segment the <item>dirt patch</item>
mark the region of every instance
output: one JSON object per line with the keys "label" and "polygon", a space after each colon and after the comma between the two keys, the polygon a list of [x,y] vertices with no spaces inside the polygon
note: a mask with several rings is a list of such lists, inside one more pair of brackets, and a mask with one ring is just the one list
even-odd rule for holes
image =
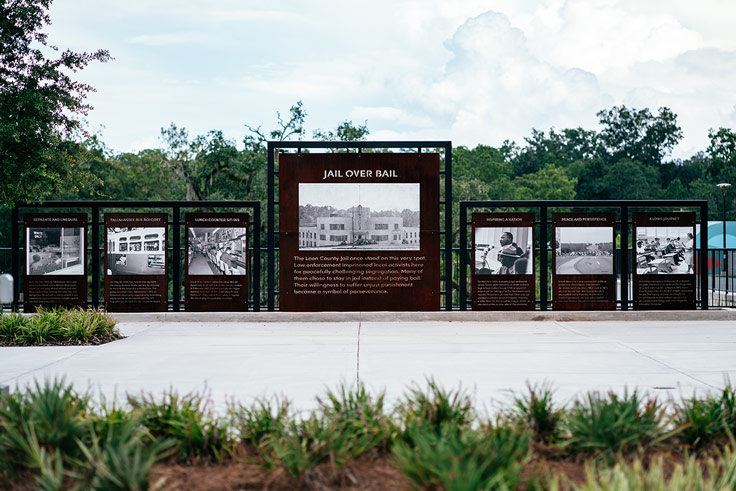
{"label": "dirt patch", "polygon": [[118,340],[125,339],[125,336],[119,335],[109,335],[107,336],[103,336],[91,339],[85,342],[73,341],[66,340],[36,344],[20,344],[10,343],[0,340],[0,347],[23,347],[56,346],[92,346],[106,344]]}

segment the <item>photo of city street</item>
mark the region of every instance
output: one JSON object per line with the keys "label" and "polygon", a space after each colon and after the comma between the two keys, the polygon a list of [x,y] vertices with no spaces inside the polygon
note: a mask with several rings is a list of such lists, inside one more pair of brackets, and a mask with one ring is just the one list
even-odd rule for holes
{"label": "photo of city street", "polygon": [[556,245],[555,249],[556,261],[555,273],[561,275],[586,275],[613,274],[613,232],[611,227],[556,227]]}

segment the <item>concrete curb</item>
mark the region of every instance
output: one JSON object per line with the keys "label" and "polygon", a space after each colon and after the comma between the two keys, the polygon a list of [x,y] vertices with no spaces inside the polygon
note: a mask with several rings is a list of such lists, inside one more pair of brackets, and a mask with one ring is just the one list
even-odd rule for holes
{"label": "concrete curb", "polygon": [[250,323],[291,322],[473,322],[524,322],[537,321],[570,322],[614,321],[736,321],[736,309],[712,309],[704,311],[700,310],[638,311],[576,311],[482,312],[478,311],[396,312],[318,312],[314,313],[298,312],[179,312],[157,313],[110,313],[118,322],[246,322]]}

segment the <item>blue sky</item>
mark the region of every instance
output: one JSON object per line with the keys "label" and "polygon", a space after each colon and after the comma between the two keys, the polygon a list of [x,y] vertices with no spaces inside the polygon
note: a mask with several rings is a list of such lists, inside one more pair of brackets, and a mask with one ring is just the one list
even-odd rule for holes
{"label": "blue sky", "polygon": [[736,3],[725,0],[637,0],[371,1],[282,1],[260,2],[225,0],[210,2],[182,0],[56,0],[51,7],[50,42],[76,50],[109,49],[115,61],[91,66],[76,76],[98,88],[89,100],[96,109],[88,116],[89,124],[115,152],[161,146],[160,129],[172,122],[187,128],[192,136],[218,128],[239,143],[246,132],[244,123],[273,128],[277,109],[285,114],[293,103],[301,99],[307,112],[308,140],[315,129],[334,129],[343,119],[368,124],[372,139],[444,139],[472,147],[479,143],[498,145],[507,138],[521,143],[533,128],[597,127],[596,111],[621,103],[635,108],[668,106],[678,114],[685,138],[673,154],[683,158],[706,148],[708,127],[736,127],[736,37],[733,33]]}

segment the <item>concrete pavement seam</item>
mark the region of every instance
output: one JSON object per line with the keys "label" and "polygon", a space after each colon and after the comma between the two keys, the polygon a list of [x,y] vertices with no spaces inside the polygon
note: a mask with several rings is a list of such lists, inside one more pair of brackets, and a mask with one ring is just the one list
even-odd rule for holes
{"label": "concrete pavement seam", "polygon": [[33,368],[24,372],[17,376],[12,378],[0,381],[1,384],[9,384],[11,381],[16,380],[16,387],[18,384],[18,380],[32,373],[46,368],[59,363],[68,359],[74,356],[91,348],[105,345],[94,345],[90,346],[85,346],[78,350],[74,352],[55,360],[48,363],[39,367]]}
{"label": "concrete pavement seam", "polygon": [[[663,361],[641,351],[621,341],[614,341],[614,343],[649,359],[667,368],[683,375],[697,382],[713,389],[718,389],[718,387],[712,385],[682,370],[668,364]],[[569,332],[573,333],[593,339],[601,339],[585,333],[576,331],[574,328],[565,326],[558,322],[555,323],[558,324]]]}

